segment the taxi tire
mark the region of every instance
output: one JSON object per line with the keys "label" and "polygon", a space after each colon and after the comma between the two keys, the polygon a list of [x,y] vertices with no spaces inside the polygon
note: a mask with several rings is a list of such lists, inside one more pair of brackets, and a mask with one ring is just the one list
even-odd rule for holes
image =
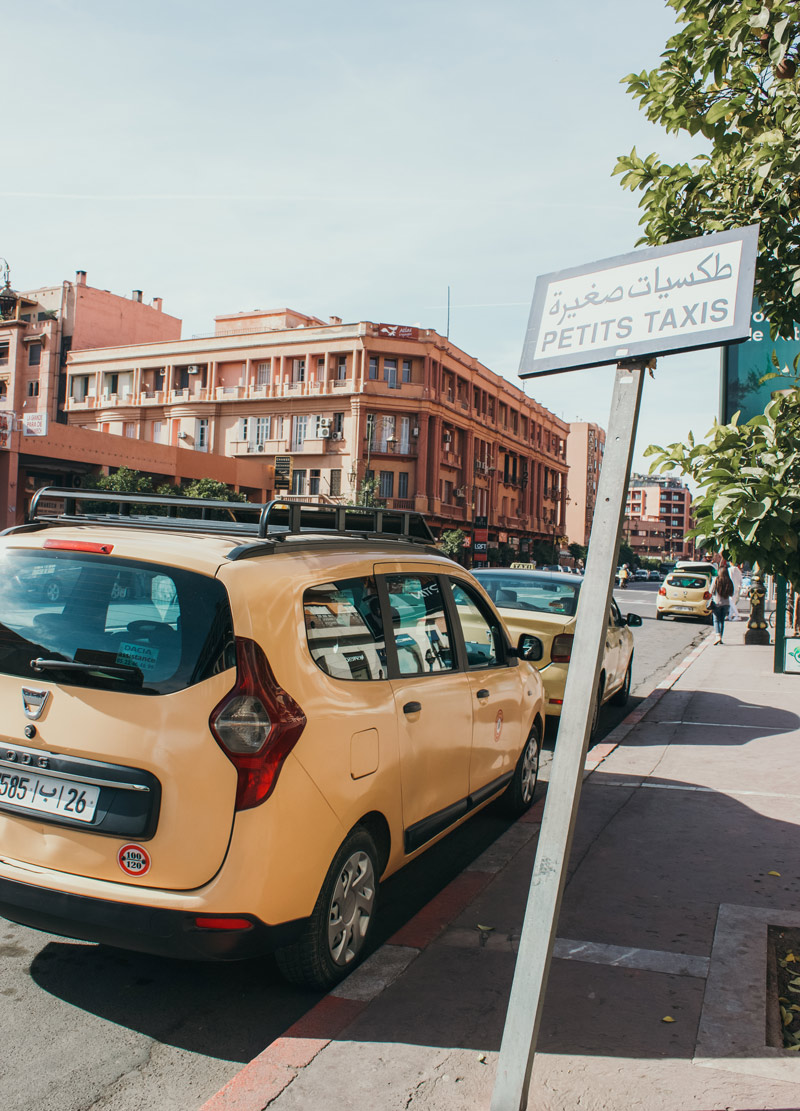
{"label": "taxi tire", "polygon": [[[366,954],[374,925],[377,898],[380,855],[372,837],[364,827],[356,826],[342,844],[332,862],[307,925],[297,940],[275,952],[276,964],[286,980],[294,984],[322,990],[330,989],[347,976],[359,964]],[[334,959],[329,942],[329,929],[334,903],[343,874],[355,858],[368,860],[372,895],[369,917],[364,930],[357,933],[353,956],[345,963],[339,963]]]}
{"label": "taxi tire", "polygon": [[657,610],[656,615],[656,620],[662,620],[664,617],[664,613],[660,611]]}
{"label": "taxi tire", "polygon": [[599,729],[599,725],[603,700],[604,683],[601,677],[596,693],[595,700],[593,706],[593,715],[590,727],[588,740],[591,743],[596,740]]}
{"label": "taxi tire", "polygon": [[[507,788],[500,797],[499,806],[508,817],[519,817],[529,809],[535,797],[541,753],[541,740],[539,727],[534,723],[518,759],[513,776]],[[533,764],[533,782],[531,786],[531,768]]]}
{"label": "taxi tire", "polygon": [[627,703],[629,699],[632,676],[632,666],[633,654],[631,656],[622,686],[612,695],[608,702],[615,706],[624,707]]}

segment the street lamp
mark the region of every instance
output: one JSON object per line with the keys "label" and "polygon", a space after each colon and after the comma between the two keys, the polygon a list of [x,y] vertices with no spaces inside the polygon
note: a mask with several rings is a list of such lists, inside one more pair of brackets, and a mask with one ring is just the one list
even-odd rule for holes
{"label": "street lamp", "polygon": [[17,301],[17,296],[11,288],[10,281],[10,271],[8,262],[3,258],[0,257],[0,265],[2,268],[2,280],[4,283],[2,290],[0,290],[0,318],[5,319],[10,318],[14,312]]}

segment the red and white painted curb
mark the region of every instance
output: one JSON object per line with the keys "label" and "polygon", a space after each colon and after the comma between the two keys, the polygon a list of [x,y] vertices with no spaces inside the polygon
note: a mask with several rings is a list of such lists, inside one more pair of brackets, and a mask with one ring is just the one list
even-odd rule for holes
{"label": "red and white painted curb", "polygon": [[[418,956],[455,920],[524,846],[538,834],[544,807],[544,796],[512,826],[356,970],[238,1072],[222,1089],[205,1102],[199,1111],[263,1111],[326,1046],[344,1031],[373,1000],[400,977]],[[584,777],[590,775],[656,705],[712,641],[709,634],[608,736],[603,744],[596,745],[587,756]]]}

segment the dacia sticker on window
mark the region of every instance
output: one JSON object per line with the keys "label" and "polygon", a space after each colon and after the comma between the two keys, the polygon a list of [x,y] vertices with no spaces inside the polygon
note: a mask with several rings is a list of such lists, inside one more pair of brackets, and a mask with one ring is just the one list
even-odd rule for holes
{"label": "dacia sticker on window", "polygon": [[159,654],[158,649],[132,643],[123,643],[119,645],[116,660],[118,664],[138,667],[144,673],[154,670],[157,666]]}

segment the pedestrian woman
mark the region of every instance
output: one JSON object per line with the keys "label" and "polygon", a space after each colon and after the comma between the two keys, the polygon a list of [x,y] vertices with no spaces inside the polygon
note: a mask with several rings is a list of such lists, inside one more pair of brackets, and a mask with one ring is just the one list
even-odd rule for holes
{"label": "pedestrian woman", "polygon": [[716,635],[714,643],[720,645],[723,641],[723,634],[725,619],[729,609],[730,601],[734,594],[734,586],[727,569],[727,565],[722,564],[716,578],[711,603],[713,623]]}

